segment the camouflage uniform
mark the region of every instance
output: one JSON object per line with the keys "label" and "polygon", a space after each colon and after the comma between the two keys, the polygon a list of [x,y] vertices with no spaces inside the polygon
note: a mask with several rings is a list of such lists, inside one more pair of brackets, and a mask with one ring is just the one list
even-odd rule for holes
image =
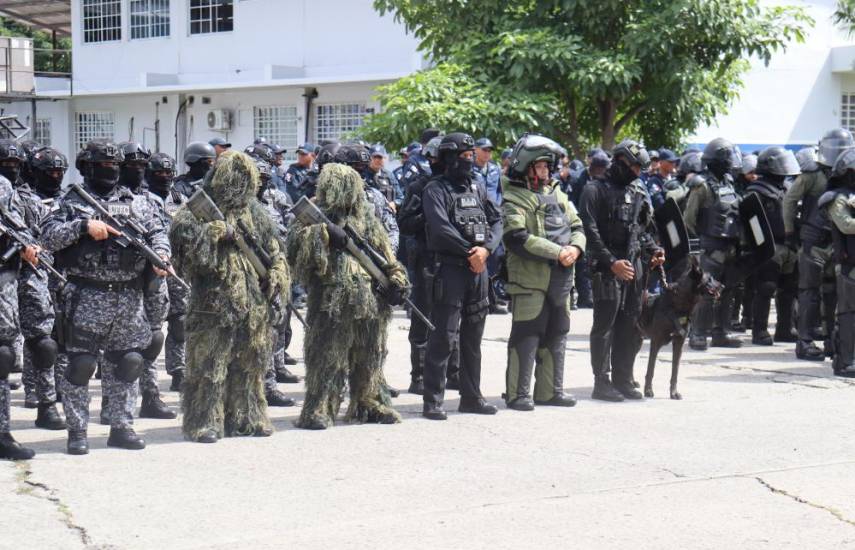
{"label": "camouflage uniform", "polygon": [[[49,215],[42,225],[42,241],[48,250],[55,252],[70,281],[60,294],[67,327],[66,349],[69,356],[69,367],[60,384],[69,431],[85,431],[89,420],[89,401],[87,369],[92,368],[92,359],[103,351],[102,382],[105,397],[109,399],[110,428],[125,429],[132,427],[134,408],[138,390],[137,378],[139,370],[128,365],[150,345],[152,334],[144,311],[142,281],[146,262],[133,248],[120,248],[113,237],[103,241],[95,241],[87,235],[87,219],[97,219],[96,211],[73,191],[63,197],[57,210]],[[102,203],[118,219],[132,217],[144,227],[149,245],[161,255],[168,256],[170,251],[167,233],[147,200],[121,188],[116,188],[104,196],[99,196],[85,183],[85,189]]]}
{"label": "camouflage uniform", "polygon": [[[169,296],[169,309],[167,315],[168,328],[165,343],[165,366],[167,374],[173,376],[178,373],[183,375],[186,365],[185,335],[184,326],[187,310],[187,305],[189,297],[189,291],[177,284],[173,278],[168,278],[166,282]],[[168,216],[168,226],[178,209],[188,198],[172,188],[164,201],[163,200],[165,212]]]}
{"label": "camouflage uniform", "polygon": [[365,186],[365,193],[366,199],[373,207],[374,214],[378,218],[388,234],[393,253],[396,257],[399,245],[400,233],[395,215],[389,206],[385,196],[382,192],[366,183]]}

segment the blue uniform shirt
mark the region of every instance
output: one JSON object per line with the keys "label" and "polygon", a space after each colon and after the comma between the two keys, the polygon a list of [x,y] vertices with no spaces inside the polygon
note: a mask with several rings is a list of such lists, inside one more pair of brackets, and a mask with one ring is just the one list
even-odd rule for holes
{"label": "blue uniform shirt", "polygon": [[502,203],[502,196],[501,183],[502,171],[498,164],[492,161],[488,161],[483,167],[473,166],[473,173],[476,179],[480,181],[484,186],[490,199],[498,205]]}

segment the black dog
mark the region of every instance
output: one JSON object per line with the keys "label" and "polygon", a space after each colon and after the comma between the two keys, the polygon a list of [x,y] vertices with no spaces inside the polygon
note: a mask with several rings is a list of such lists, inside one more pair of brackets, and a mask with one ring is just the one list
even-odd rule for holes
{"label": "black dog", "polygon": [[703,293],[708,293],[716,296],[720,293],[722,286],[710,276],[702,272],[694,258],[692,258],[687,269],[683,269],[683,274],[675,283],[667,284],[663,277],[664,288],[660,294],[645,301],[639,321],[639,326],[644,336],[650,337],[650,355],[645,379],[644,396],[650,398],[654,397],[652,382],[657,355],[662,346],[672,341],[672,368],[670,384],[670,399],[683,399],[677,388],[677,379],[682,350],[688,331],[689,320]]}

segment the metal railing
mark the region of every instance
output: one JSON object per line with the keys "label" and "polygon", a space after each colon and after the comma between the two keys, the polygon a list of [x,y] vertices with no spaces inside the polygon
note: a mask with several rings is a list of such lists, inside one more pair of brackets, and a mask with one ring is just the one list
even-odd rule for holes
{"label": "metal railing", "polygon": [[29,46],[12,46],[10,42],[16,38],[0,37],[0,83],[0,95],[21,95],[26,96],[35,94],[35,77],[67,78],[71,81],[71,50],[64,49],[36,48]]}

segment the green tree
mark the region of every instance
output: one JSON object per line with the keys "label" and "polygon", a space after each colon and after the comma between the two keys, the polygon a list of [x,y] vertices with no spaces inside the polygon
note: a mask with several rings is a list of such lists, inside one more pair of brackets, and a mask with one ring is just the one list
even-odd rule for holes
{"label": "green tree", "polygon": [[71,59],[70,55],[71,45],[71,38],[59,38],[57,42],[57,49],[69,51],[53,53],[43,50],[53,50],[52,36],[47,31],[36,30],[29,26],[17,22],[7,17],[0,17],[0,36],[17,37],[28,37],[33,39],[33,47],[37,50],[34,55],[35,72],[48,72],[71,73]]}
{"label": "green tree", "polygon": [[[525,0],[510,2],[497,0],[374,0],[375,8],[382,13],[393,13],[420,41],[420,49],[437,64],[436,72],[449,62],[463,68],[476,84],[486,87],[486,101],[515,103],[515,96],[531,100],[526,112],[543,114],[531,128],[552,133],[580,153],[587,142],[598,142],[609,148],[630,129],[650,143],[676,146],[684,136],[723,112],[739,91],[742,76],[752,56],[766,62],[791,40],[803,40],[804,29],[812,22],[801,8],[786,6],[761,7],[756,0]],[[395,91],[408,91],[407,81],[394,90],[387,88],[378,96],[387,110],[397,103]],[[396,107],[399,133],[406,115]],[[416,125],[406,129],[409,136],[417,135]],[[415,81],[425,76],[418,74],[404,80]],[[472,122],[481,129],[488,122]],[[386,113],[388,121],[396,114]]]}
{"label": "green tree", "polygon": [[832,15],[834,22],[844,27],[851,32],[855,31],[855,0],[838,0],[833,16]]}

